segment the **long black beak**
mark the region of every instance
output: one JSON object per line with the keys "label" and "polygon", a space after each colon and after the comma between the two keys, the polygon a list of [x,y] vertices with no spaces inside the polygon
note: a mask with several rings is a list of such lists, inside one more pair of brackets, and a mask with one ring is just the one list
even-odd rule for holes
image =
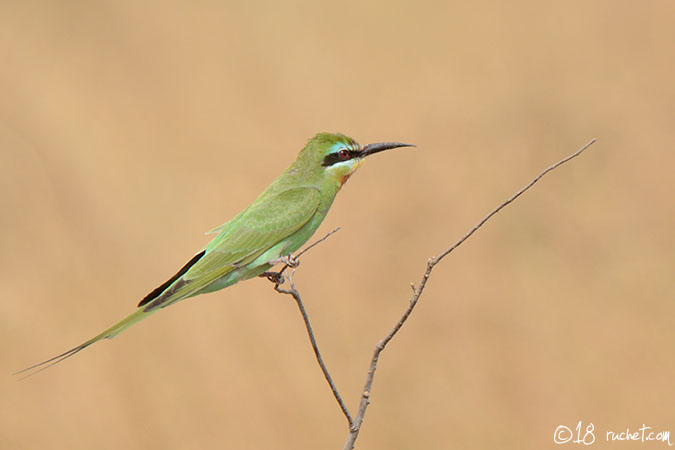
{"label": "long black beak", "polygon": [[415,145],[402,143],[398,142],[384,142],[382,143],[377,143],[366,145],[362,150],[359,156],[363,158],[363,157],[386,150],[402,147],[415,147]]}

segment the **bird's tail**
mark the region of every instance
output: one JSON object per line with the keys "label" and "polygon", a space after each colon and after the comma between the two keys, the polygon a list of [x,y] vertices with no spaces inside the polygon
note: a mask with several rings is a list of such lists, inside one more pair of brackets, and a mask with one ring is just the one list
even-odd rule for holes
{"label": "bird's tail", "polygon": [[141,307],[134,312],[96,336],[73,348],[63,353],[14,373],[14,375],[22,375],[21,379],[27,378],[40,372],[72,356],[91,345],[103,339],[111,339],[119,334],[157,311],[157,309],[146,311]]}

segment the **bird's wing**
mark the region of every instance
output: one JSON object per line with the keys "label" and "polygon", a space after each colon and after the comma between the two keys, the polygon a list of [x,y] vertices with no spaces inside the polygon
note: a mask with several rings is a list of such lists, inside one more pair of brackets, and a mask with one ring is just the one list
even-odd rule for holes
{"label": "bird's wing", "polygon": [[196,293],[233,270],[249,263],[269,249],[299,230],[310,220],[317,210],[320,202],[320,193],[314,186],[290,189],[256,202],[242,214],[231,221],[205,248],[202,255],[196,255],[194,263],[179,277],[154,298],[146,300],[146,311],[159,307],[163,307]]}
{"label": "bird's wing", "polygon": [[315,187],[303,187],[290,189],[269,197],[260,202],[254,204],[224,230],[205,247],[206,255],[185,274],[186,280],[198,279],[216,269],[228,267],[232,269],[246,264],[300,229],[310,220],[317,210],[320,202],[320,193]]}

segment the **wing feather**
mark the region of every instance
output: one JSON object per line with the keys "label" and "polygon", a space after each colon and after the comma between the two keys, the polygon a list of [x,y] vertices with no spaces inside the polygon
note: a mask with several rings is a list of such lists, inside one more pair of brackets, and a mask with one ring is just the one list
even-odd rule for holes
{"label": "wing feather", "polygon": [[221,231],[204,249],[206,253],[199,259],[179,278],[174,281],[165,291],[146,306],[146,310],[170,304],[190,296],[239,267],[244,266],[302,228],[311,219],[318,209],[320,201],[320,192],[314,186],[290,189],[277,194],[256,200],[249,208],[230,222]]}

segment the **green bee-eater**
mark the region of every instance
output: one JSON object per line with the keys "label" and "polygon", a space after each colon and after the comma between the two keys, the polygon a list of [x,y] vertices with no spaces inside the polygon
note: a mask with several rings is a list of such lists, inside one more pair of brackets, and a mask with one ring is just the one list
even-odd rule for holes
{"label": "green bee-eater", "polygon": [[218,234],[173,276],[143,298],[133,313],[89,340],[59,355],[20,371],[20,373],[35,369],[39,371],[58,363],[104,338],[111,339],[133,325],[165,307],[187,298],[225,288],[238,282],[258,276],[296,251],[312,236],[326,216],[340,188],[361,164],[366,156],[385,150],[413,145],[395,142],[376,143],[362,147],[352,139],[342,134],[319,133],[308,141],[295,160],[253,203],[228,222],[209,232]]}

